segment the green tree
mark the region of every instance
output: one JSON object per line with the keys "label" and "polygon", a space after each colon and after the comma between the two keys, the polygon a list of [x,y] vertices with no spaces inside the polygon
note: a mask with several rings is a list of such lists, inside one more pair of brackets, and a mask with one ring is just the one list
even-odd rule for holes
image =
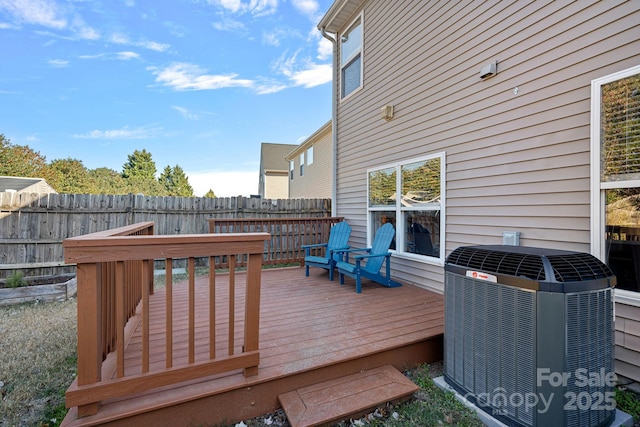
{"label": "green tree", "polygon": [[180,166],[176,165],[175,167],[166,166],[158,179],[158,180],[164,187],[168,191],[168,195],[172,196],[193,197],[193,188],[189,183],[188,178]]}
{"label": "green tree", "polygon": [[83,165],[82,161],[71,158],[65,159],[57,159],[51,162],[49,166],[50,174],[48,182],[58,193],[84,194],[90,194],[92,191],[92,180],[90,177],[88,169]]}
{"label": "green tree", "polygon": [[26,146],[14,145],[2,134],[0,134],[0,176],[38,177],[47,178],[47,169],[46,158],[36,151]]}
{"label": "green tree", "polygon": [[134,177],[136,176],[126,179],[128,189],[128,193],[139,194],[143,194],[149,196],[165,196],[169,195],[168,192],[162,184],[155,179],[151,179],[140,177]]}
{"label": "green tree", "polygon": [[217,197],[212,189],[209,189],[204,195],[203,197],[211,198],[215,198]]}
{"label": "green tree", "polygon": [[130,178],[137,177],[135,178],[155,179],[155,175],[157,171],[155,162],[153,161],[151,153],[143,149],[142,151],[136,150],[128,156],[128,161],[123,166],[122,176],[125,178]]}
{"label": "green tree", "polygon": [[91,194],[128,194],[130,191],[128,180],[122,177],[122,175],[113,169],[103,167],[95,169],[89,171],[89,175],[92,185]]}

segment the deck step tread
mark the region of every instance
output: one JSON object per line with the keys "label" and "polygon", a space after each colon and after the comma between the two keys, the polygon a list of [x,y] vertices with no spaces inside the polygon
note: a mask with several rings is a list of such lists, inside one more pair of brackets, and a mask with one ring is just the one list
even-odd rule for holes
{"label": "deck step tread", "polygon": [[381,367],[353,374],[336,379],[304,387],[278,396],[279,401],[283,408],[292,427],[306,427],[317,426],[365,413],[366,411],[386,402],[400,400],[408,397],[420,388],[394,367],[389,364]]}

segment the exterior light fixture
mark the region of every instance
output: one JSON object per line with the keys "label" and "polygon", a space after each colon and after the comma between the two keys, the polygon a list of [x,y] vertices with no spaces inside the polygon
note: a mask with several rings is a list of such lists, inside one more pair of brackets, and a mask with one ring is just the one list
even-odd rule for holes
{"label": "exterior light fixture", "polygon": [[381,108],[382,117],[386,120],[389,121],[393,119],[394,113],[394,109],[393,105],[387,105]]}

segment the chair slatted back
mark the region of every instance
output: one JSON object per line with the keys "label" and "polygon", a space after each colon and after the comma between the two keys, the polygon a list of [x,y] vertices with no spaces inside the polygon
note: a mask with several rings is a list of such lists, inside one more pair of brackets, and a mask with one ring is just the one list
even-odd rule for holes
{"label": "chair slatted back", "polygon": [[[384,223],[376,232],[372,244],[370,254],[384,254],[388,252],[395,235],[395,229],[391,223]],[[378,273],[384,261],[384,257],[374,257],[368,259],[363,269],[370,273],[374,274]]]}
{"label": "chair slatted back", "polygon": [[[341,221],[336,224],[331,228],[329,238],[327,244],[327,248],[326,257],[329,257],[330,251],[331,250],[339,249],[347,247],[351,232],[351,228],[345,221]],[[336,254],[333,255],[334,260],[340,260],[340,256]]]}

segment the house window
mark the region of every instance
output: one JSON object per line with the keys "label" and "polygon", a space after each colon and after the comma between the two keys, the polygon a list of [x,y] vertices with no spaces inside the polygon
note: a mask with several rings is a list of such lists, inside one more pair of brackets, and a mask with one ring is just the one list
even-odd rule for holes
{"label": "house window", "polygon": [[386,222],[391,222],[396,229],[396,235],[391,247],[397,254],[424,259],[443,259],[444,225],[442,220],[444,211],[444,152],[436,155],[407,161],[368,171],[368,194],[369,234],[372,240],[377,229]]}
{"label": "house window", "polygon": [[639,66],[592,82],[592,170],[594,187],[592,191],[593,217],[592,236],[595,254],[607,263],[617,277],[616,296],[621,289],[633,297],[640,297],[640,255],[640,66]]}
{"label": "house window", "polygon": [[307,149],[306,155],[307,165],[309,165],[313,164],[314,159],[313,158],[314,152],[313,145]]}
{"label": "house window", "polygon": [[362,15],[356,19],[345,33],[341,35],[340,40],[341,66],[341,98],[344,98],[362,86],[362,37],[363,33],[362,28]]}
{"label": "house window", "polygon": [[305,158],[305,157],[304,153],[301,153],[300,156],[300,176],[304,176]]}
{"label": "house window", "polygon": [[290,180],[292,180],[294,179],[294,175],[295,167],[294,160],[291,160],[290,163]]}

